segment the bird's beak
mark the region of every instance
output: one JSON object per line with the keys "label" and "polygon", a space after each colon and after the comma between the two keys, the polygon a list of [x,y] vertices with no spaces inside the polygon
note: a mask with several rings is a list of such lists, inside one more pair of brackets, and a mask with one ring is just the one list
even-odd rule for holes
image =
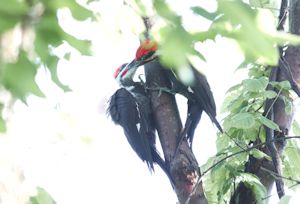
{"label": "bird's beak", "polygon": [[152,61],[158,57],[157,55],[153,55],[152,57],[147,60],[141,61],[143,60],[139,60],[139,61],[135,59],[130,62],[127,66],[127,68],[128,70],[133,69],[137,69],[138,67],[143,65],[151,61]]}

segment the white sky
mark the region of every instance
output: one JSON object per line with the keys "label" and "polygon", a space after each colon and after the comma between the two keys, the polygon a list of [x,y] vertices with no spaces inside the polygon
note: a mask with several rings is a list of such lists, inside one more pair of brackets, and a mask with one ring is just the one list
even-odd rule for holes
{"label": "white sky", "polygon": [[[47,100],[31,96],[28,101],[29,107],[17,101],[14,110],[14,116],[9,124],[8,136],[1,139],[7,148],[1,150],[11,159],[0,158],[1,161],[23,171],[25,179],[25,184],[20,184],[20,188],[17,192],[25,194],[36,185],[43,187],[54,197],[58,204],[78,204],[87,203],[91,204],[108,203],[129,203],[133,204],[176,203],[177,199],[166,177],[160,169],[156,168],[155,174],[151,175],[148,170],[146,164],[142,163],[131,149],[120,127],[114,125],[105,114],[106,102],[118,87],[113,77],[113,73],[119,65],[132,59],[139,42],[137,36],[132,33],[133,26],[122,26],[123,35],[118,34],[115,29],[118,24],[130,23],[123,15],[129,11],[122,8],[121,1],[117,1],[113,4],[107,0],[102,0],[92,8],[101,12],[101,23],[86,23],[75,24],[65,12],[61,14],[62,22],[66,29],[77,36],[84,37],[93,40],[94,57],[83,57],[73,51],[70,61],[62,60],[59,64],[59,76],[63,83],[70,85],[74,92],[64,94],[50,82],[49,74],[41,70],[37,79],[42,89],[47,94]],[[239,72],[234,74],[234,70],[242,60],[242,56],[234,42],[218,38],[216,43],[210,41],[202,45],[201,49],[207,60],[203,65],[215,97],[218,109],[220,107],[227,89],[237,81],[241,80],[243,73]],[[200,164],[206,163],[207,158],[215,154],[215,129],[208,118],[204,115],[195,135],[194,151]],[[180,108],[183,118],[186,113],[185,102],[181,97]],[[0,171],[0,179],[4,179],[10,172]],[[58,53],[63,53],[67,46],[58,49]],[[11,186],[10,190],[14,191],[15,186]]]}

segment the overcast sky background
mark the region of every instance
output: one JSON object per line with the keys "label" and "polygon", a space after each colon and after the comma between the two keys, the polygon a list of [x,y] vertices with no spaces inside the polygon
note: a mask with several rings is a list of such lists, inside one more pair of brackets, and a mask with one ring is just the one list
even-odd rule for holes
{"label": "overcast sky background", "polygon": [[[62,82],[69,85],[74,92],[64,93],[51,82],[49,74],[44,70],[40,70],[37,81],[48,98],[44,99],[31,96],[28,100],[28,107],[18,101],[13,110],[14,114],[9,124],[8,137],[1,138],[0,150],[4,156],[0,158],[3,163],[12,165],[15,171],[23,171],[26,184],[21,184],[16,192],[21,193],[33,192],[32,188],[36,185],[43,187],[54,197],[58,204],[71,204],[128,203],[135,204],[176,203],[177,199],[164,173],[157,167],[155,174],[151,175],[145,163],[141,162],[127,142],[122,129],[112,123],[105,113],[108,99],[119,88],[112,75],[118,66],[133,59],[139,41],[134,30],[139,30],[138,23],[133,19],[134,23],[130,22],[132,11],[123,7],[122,1],[118,0],[113,4],[108,0],[103,0],[93,5],[93,9],[102,14],[98,23],[85,22],[81,24],[71,19],[68,11],[61,12],[60,17],[66,30],[79,37],[92,39],[94,57],[83,57],[73,50],[69,61],[62,59],[59,63],[59,76]],[[207,61],[200,66],[205,72],[214,94],[217,105],[219,111],[227,89],[245,76],[244,71],[234,71],[241,62],[243,58],[237,46],[233,41],[217,38],[216,42],[209,41],[199,46]],[[216,153],[215,144],[217,128],[212,125],[208,117],[204,115],[195,134],[194,151],[200,165],[205,163],[208,158]],[[180,112],[184,122],[186,112],[186,102],[183,98],[179,98]],[[188,12],[188,5],[184,2],[173,7],[183,13]],[[65,45],[57,49],[57,53],[62,55],[69,46]],[[11,176],[9,170],[0,172],[1,179]],[[204,29],[208,26],[207,22],[200,20],[199,26]],[[193,23],[189,26],[194,26],[199,19],[187,21]],[[214,5],[210,3],[205,3],[212,10]],[[118,33],[117,27],[121,28],[122,34]],[[189,13],[188,19],[194,19]],[[221,121],[223,115],[217,115]]]}

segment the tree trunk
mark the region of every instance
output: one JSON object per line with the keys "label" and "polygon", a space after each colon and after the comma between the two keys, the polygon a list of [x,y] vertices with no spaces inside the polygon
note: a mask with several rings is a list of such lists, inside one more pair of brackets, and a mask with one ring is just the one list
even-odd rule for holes
{"label": "tree trunk", "polygon": [[[175,98],[173,95],[166,93],[159,93],[159,91],[151,91],[151,97],[152,107],[155,119],[157,131],[162,145],[164,156],[175,185],[174,188],[180,203],[185,203],[192,191],[200,174],[197,161],[193,153],[186,140],[183,141],[176,152],[177,141],[182,130],[182,126]],[[164,87],[170,88],[169,82],[164,73],[164,69],[158,61],[153,61],[145,65],[145,70],[147,86],[151,88]],[[202,183],[196,187],[197,189],[190,199],[190,204],[206,204],[207,202],[203,192]]]}
{"label": "tree trunk", "polygon": [[[207,200],[203,192],[202,182],[198,185],[196,185],[198,179],[201,174],[197,161],[193,153],[186,140],[183,140],[177,150],[176,149],[179,137],[182,130],[182,125],[176,101],[175,96],[167,93],[152,90],[160,87],[170,88],[171,86],[170,82],[165,74],[164,68],[157,59],[144,65],[145,67],[146,85],[153,91],[150,94],[153,114],[155,119],[156,127],[162,147],[166,163],[174,183],[174,189],[177,195],[179,202],[183,204],[189,199],[189,204],[207,204]],[[144,21],[146,31],[144,35],[146,39],[149,39],[149,31],[153,24],[153,19],[145,16]]]}

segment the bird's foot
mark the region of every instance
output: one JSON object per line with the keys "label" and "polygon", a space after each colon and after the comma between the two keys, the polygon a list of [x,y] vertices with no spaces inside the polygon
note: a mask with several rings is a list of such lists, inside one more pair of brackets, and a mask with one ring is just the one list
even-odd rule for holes
{"label": "bird's foot", "polygon": [[176,93],[175,91],[169,88],[165,87],[159,87],[156,83],[155,87],[147,87],[146,89],[153,91],[157,91],[159,92],[158,96],[161,96],[162,92],[168,93],[172,95],[175,95]]}

